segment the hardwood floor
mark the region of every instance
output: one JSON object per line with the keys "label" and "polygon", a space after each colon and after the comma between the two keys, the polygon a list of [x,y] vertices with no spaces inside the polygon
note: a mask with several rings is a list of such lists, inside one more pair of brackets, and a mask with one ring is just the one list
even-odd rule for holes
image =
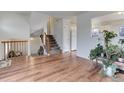
{"label": "hardwood floor", "polygon": [[11,81],[16,82],[14,81],[21,82],[33,82],[33,81],[37,82],[41,82],[45,81],[50,82],[91,82],[108,81],[112,81],[111,78],[101,76],[98,72],[100,68],[94,69],[93,70],[94,66],[91,62],[87,62],[89,61],[78,57],[74,54],[70,54],[66,53],[66,54],[55,55],[47,57],[23,57],[13,58],[12,62],[12,66],[6,68],[0,69],[0,81],[3,82],[8,82],[6,81],[13,82]]}

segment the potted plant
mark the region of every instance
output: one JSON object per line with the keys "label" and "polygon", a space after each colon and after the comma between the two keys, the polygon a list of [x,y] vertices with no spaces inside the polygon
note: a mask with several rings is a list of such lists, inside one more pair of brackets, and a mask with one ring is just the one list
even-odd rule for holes
{"label": "potted plant", "polygon": [[[103,32],[104,36],[105,48],[103,48],[99,43],[95,48],[94,50],[93,48],[90,52],[90,59],[94,60],[95,59],[97,63],[97,60],[100,56],[101,58],[101,60],[103,64],[104,72],[105,72],[107,76],[113,76],[116,71],[116,69],[113,63],[114,62],[118,59],[119,47],[116,45],[112,45],[111,43],[111,39],[117,36],[117,34],[116,33],[111,31],[112,32],[105,30]],[[104,56],[100,55],[103,54],[104,54]]]}
{"label": "potted plant", "polygon": [[116,71],[115,65],[112,63],[114,62],[118,59],[119,47],[116,45],[112,45],[111,43],[111,39],[115,38],[117,35],[115,32],[111,31],[104,30],[103,32],[105,45],[105,51],[106,57],[103,58],[102,63],[103,61],[104,72],[105,72],[107,76],[113,76]]}
{"label": "potted plant", "polygon": [[114,74],[116,71],[116,67],[113,63],[117,61],[119,56],[119,46],[118,45],[114,45],[110,44],[105,50],[108,56],[107,56],[102,59],[104,72],[106,75],[111,77],[115,75]]}

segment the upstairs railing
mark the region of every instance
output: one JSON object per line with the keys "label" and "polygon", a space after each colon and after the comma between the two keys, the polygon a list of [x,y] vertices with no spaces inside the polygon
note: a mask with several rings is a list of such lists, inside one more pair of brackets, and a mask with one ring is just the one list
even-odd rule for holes
{"label": "upstairs railing", "polygon": [[12,51],[16,52],[14,53],[19,53],[20,51],[21,55],[25,55],[23,56],[27,55],[28,51],[28,41],[1,41],[2,45],[3,43],[4,55],[4,59],[7,59],[8,58],[8,54]]}

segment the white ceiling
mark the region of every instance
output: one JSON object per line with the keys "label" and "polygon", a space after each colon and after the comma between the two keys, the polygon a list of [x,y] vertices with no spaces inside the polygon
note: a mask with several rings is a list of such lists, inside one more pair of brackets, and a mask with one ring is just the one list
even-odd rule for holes
{"label": "white ceiling", "polygon": [[63,17],[72,16],[76,16],[80,14],[86,13],[88,11],[43,11],[39,12],[50,16],[59,17]]}
{"label": "white ceiling", "polygon": [[10,14],[14,13],[26,16],[30,16],[31,12],[29,11],[0,11],[0,13],[12,13]]}
{"label": "white ceiling", "polygon": [[80,14],[82,14],[88,11],[1,11],[0,13],[17,13],[23,15],[29,15],[33,12],[37,12],[48,15],[49,16],[61,17],[68,16],[76,16]]}
{"label": "white ceiling", "polygon": [[92,19],[92,24],[98,24],[105,23],[109,23],[120,20],[124,20],[124,14],[120,14],[122,15],[118,14],[118,12],[116,12],[114,13],[103,16],[95,18]]}

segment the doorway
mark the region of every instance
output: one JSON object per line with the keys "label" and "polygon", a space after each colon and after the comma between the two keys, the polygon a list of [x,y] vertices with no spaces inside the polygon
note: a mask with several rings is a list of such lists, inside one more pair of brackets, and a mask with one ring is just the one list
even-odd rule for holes
{"label": "doorway", "polygon": [[77,28],[76,24],[73,24],[70,29],[70,51],[76,51],[77,49]]}
{"label": "doorway", "polygon": [[75,18],[72,18],[68,19],[63,19],[63,51],[66,52],[71,52],[75,50],[77,50],[77,30],[76,19]]}

